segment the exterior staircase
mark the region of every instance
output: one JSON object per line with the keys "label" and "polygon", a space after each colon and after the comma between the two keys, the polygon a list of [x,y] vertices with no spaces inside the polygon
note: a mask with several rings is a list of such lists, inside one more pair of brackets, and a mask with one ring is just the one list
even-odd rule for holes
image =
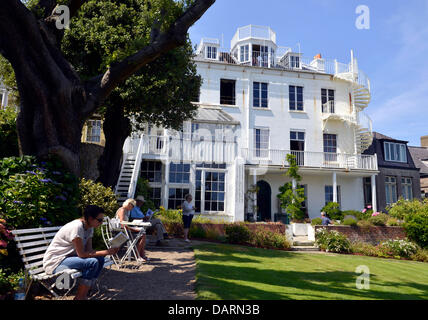
{"label": "exterior staircase", "polygon": [[321,250],[315,245],[314,241],[310,241],[308,240],[308,236],[294,236],[293,239],[293,246],[292,244],[291,249],[292,251],[309,252],[318,252]]}
{"label": "exterior staircase", "polygon": [[135,158],[129,157],[129,155],[126,155],[126,159],[123,163],[118,181],[115,192],[118,196],[118,200],[119,204],[123,203],[126,199],[128,199],[129,194],[129,190],[131,183],[132,176],[135,166]]}

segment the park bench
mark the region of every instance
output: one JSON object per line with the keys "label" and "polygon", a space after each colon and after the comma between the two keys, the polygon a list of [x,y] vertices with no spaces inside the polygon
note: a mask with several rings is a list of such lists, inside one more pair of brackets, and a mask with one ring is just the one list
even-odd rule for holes
{"label": "park bench", "polygon": [[[49,245],[58,231],[63,226],[39,228],[13,230],[12,232],[20,255],[24,264],[26,276],[27,274],[30,280],[30,284],[27,287],[26,296],[33,281],[37,281],[53,294],[57,299],[60,295],[54,291],[55,287],[60,290],[67,290],[62,296],[66,297],[76,284],[78,278],[82,276],[82,274],[79,270],[71,269],[66,269],[58,273],[52,275],[46,274],[43,268],[43,257]],[[105,260],[104,267],[108,267],[112,265],[113,261],[107,257]],[[69,287],[69,280],[72,279],[73,283]]]}

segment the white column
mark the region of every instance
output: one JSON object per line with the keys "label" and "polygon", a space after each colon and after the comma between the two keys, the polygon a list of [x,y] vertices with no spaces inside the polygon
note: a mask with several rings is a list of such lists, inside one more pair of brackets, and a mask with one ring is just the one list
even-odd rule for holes
{"label": "white column", "polygon": [[372,175],[371,178],[372,197],[372,206],[373,212],[377,212],[377,205],[376,188],[376,179],[375,181],[376,175]]}
{"label": "white column", "polygon": [[336,172],[333,172],[333,202],[336,202],[337,204],[337,179]]}
{"label": "white column", "polygon": [[164,208],[168,208],[169,189],[169,177],[170,161],[167,160],[165,163],[165,175],[163,185],[164,195],[163,200],[163,204]]}
{"label": "white column", "polygon": [[[257,221],[257,210],[254,210],[254,209],[257,205],[257,192],[255,192],[254,196],[253,194],[254,199],[253,206],[253,216],[255,221]],[[253,169],[252,174],[253,172],[253,187],[256,188],[257,186],[257,173],[256,169]]]}

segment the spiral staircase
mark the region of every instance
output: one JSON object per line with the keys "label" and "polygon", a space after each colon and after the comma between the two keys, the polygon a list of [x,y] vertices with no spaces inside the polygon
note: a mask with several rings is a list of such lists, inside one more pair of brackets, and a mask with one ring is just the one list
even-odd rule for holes
{"label": "spiral staircase", "polygon": [[[355,152],[358,154],[362,154],[371,144],[373,140],[372,121],[363,111],[370,103],[371,97],[370,82],[365,73],[358,69],[357,61],[351,52],[351,63],[345,64],[336,63],[334,78],[344,80],[351,84],[352,92],[352,100],[353,110],[352,115],[340,115],[332,113],[323,116],[324,123],[324,127],[328,121],[333,119],[345,122],[353,127],[354,132],[356,149]],[[323,106],[323,107],[329,108],[329,106]]]}

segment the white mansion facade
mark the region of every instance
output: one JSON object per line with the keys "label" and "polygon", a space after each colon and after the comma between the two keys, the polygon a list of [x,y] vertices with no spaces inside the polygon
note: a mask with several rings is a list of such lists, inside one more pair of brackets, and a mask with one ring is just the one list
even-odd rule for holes
{"label": "white mansion facade", "polygon": [[[182,203],[185,194],[192,193],[198,212],[208,216],[218,217],[231,221],[244,221],[250,215],[257,214],[257,220],[275,220],[275,214],[283,212],[279,205],[277,197],[279,187],[289,180],[285,175],[287,166],[286,155],[291,153],[296,156],[306,195],[304,206],[310,218],[320,216],[320,210],[329,201],[339,202],[342,210],[361,210],[364,205],[363,178],[371,177],[371,194],[376,195],[375,177],[378,172],[376,156],[361,154],[372,142],[372,122],[363,112],[370,102],[370,81],[359,68],[351,51],[351,61],[345,64],[324,59],[319,55],[307,60],[301,53],[276,45],[276,35],[270,28],[249,25],[238,29],[231,43],[231,50],[222,53],[218,39],[202,39],[196,53],[195,61],[203,82],[201,87],[196,118],[184,123],[182,132],[150,127],[141,135],[128,138],[124,146],[124,160],[116,191],[123,199],[135,196],[135,188],[138,177],[149,179],[152,192],[152,199],[158,207],[174,208]],[[258,186],[258,192],[253,194],[254,186]]]}

